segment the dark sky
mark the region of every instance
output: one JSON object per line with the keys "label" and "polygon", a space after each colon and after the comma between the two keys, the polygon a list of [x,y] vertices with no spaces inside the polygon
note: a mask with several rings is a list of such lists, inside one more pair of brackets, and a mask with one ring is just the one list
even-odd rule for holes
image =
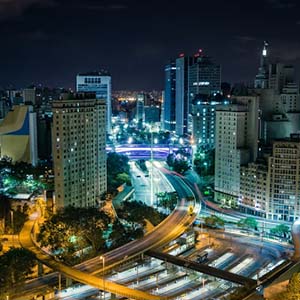
{"label": "dark sky", "polygon": [[170,58],[175,57],[180,53],[192,54],[200,48],[217,62],[222,64],[222,80],[231,82],[250,81],[255,76],[259,62],[259,53],[264,40],[269,40],[271,55],[294,64],[300,69],[300,0],[200,0],[196,1],[184,0],[147,0],[113,0],[107,1],[97,0],[0,0],[0,86],[11,84],[21,88],[32,83],[52,86],[74,87],[76,73],[104,68],[109,70],[113,77],[113,89],[163,89],[164,66]]}

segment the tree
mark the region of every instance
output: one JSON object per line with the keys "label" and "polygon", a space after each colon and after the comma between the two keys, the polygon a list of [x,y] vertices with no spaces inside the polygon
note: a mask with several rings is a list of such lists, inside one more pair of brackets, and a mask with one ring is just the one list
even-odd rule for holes
{"label": "tree", "polygon": [[102,211],[100,211],[96,208],[82,208],[68,207],[53,216],[43,224],[40,232],[38,236],[38,240],[41,244],[42,247],[49,247],[50,250],[64,260],[70,263],[77,262],[78,258],[74,256],[75,253],[79,253],[85,249],[90,247],[90,254],[95,254],[104,250],[106,246],[103,234],[108,228],[108,225],[111,221],[109,217]]}
{"label": "tree", "polygon": [[120,182],[125,183],[128,185],[131,185],[131,180],[129,175],[125,173],[121,173],[117,174],[116,180]]}
{"label": "tree", "polygon": [[[110,152],[107,156],[107,189],[108,193],[113,194],[117,193],[116,192],[117,187],[126,182],[130,183],[129,170],[130,170],[128,162],[129,162],[129,158],[127,156],[119,154],[115,152]],[[128,175],[128,177],[125,177],[124,173]]]}
{"label": "tree", "polygon": [[211,215],[211,216],[204,217],[203,219],[205,223],[206,226],[214,228],[221,228],[219,227],[223,228],[225,223],[224,220],[219,217],[215,215]]}
{"label": "tree", "polygon": [[173,170],[178,173],[183,174],[188,170],[190,169],[190,167],[187,160],[183,159],[177,160],[179,159],[175,159],[173,166]]}
{"label": "tree", "polygon": [[214,175],[215,164],[215,160],[214,149],[213,150],[209,149],[205,150],[201,149],[195,154],[194,164],[195,170],[200,176],[205,176]]}
{"label": "tree", "polygon": [[167,159],[166,161],[169,167],[173,167],[175,159],[175,157],[174,153],[170,153],[169,155],[168,153]]}
{"label": "tree", "polygon": [[171,212],[176,206],[178,201],[178,197],[176,192],[174,193],[160,192],[156,194],[158,200],[158,204],[166,209],[169,209]]}
{"label": "tree", "polygon": [[248,229],[257,230],[258,223],[257,223],[256,219],[251,217],[247,217],[247,218],[239,220],[239,223],[238,221],[237,226],[242,228],[244,229]]}
{"label": "tree", "polygon": [[283,237],[283,238],[287,238],[289,236],[290,232],[290,227],[284,224],[280,224],[275,227],[276,228],[271,228],[270,233],[276,236]]}
{"label": "tree", "polygon": [[0,257],[0,294],[2,295],[7,292],[16,284],[19,284],[24,282],[32,272],[32,268],[36,265],[36,259],[34,254],[28,250],[23,248],[12,248]]}

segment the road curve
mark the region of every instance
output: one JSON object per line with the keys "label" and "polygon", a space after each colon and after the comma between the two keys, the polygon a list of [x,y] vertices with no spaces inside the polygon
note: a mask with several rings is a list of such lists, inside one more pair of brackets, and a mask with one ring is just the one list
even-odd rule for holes
{"label": "road curve", "polygon": [[[190,188],[183,182],[181,178],[172,176],[171,182],[178,194],[180,199],[179,204],[170,216],[157,226],[149,233],[140,239],[129,243],[105,254],[106,271],[114,266],[141,254],[148,250],[159,247],[167,243],[181,235],[192,223],[196,217],[196,213],[190,214],[187,209],[191,206],[198,211],[199,206],[196,202],[194,195]],[[36,218],[26,222],[19,236],[21,245],[36,254],[37,259],[54,270],[56,270],[77,281],[97,288],[103,290],[119,295],[135,299],[148,300],[169,299],[171,298],[154,295],[117,284],[92,275],[98,273],[103,269],[98,257],[81,264],[75,267],[69,267],[60,262],[56,261],[51,255],[39,248],[32,235],[33,231],[35,230]]]}

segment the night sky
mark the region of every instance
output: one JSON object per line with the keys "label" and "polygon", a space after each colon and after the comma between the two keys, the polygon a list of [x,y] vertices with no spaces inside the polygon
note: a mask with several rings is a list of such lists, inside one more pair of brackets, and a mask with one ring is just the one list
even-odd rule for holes
{"label": "night sky", "polygon": [[179,53],[193,54],[200,48],[217,62],[222,64],[222,80],[231,82],[252,81],[257,71],[260,51],[264,40],[269,41],[271,56],[294,64],[300,70],[300,5],[298,0],[200,0],[196,1],[156,0],[147,1],[141,0],[82,1],[44,0],[0,0],[0,86],[11,84],[17,87],[23,87],[33,83],[51,86],[74,87],[75,75],[79,72],[103,69],[108,69],[113,77],[113,89],[141,90],[162,89],[164,81],[164,66],[169,59],[177,57]]}

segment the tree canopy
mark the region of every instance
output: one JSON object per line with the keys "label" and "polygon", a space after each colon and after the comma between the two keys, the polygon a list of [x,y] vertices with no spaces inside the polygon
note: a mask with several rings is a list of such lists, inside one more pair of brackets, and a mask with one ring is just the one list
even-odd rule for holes
{"label": "tree canopy", "polygon": [[32,269],[36,263],[35,255],[27,249],[21,248],[12,248],[0,257],[0,295],[4,294],[17,284],[23,283],[28,277],[28,276],[32,274]]}
{"label": "tree canopy", "polygon": [[246,217],[248,218],[241,219],[237,224],[237,226],[242,228],[244,229],[248,229],[257,230],[257,228],[258,224],[256,219],[252,217]]}
{"label": "tree canopy", "polygon": [[129,170],[130,168],[128,162],[129,162],[129,158],[127,156],[119,154],[115,152],[111,152],[107,154],[107,189],[108,193],[113,194],[117,193],[116,192],[117,187],[123,184],[123,183],[130,184],[131,184],[131,182],[129,174]]}
{"label": "tree canopy", "polygon": [[54,215],[42,225],[40,232],[38,236],[38,240],[41,244],[42,247],[48,247],[54,254],[58,255],[61,259],[70,263],[76,262],[80,259],[74,253],[83,253],[84,249],[91,249],[90,253],[95,254],[105,249],[105,241],[102,234],[107,230],[111,220],[103,211],[100,211],[96,208],[80,208],[68,207],[58,213],[59,214]]}

